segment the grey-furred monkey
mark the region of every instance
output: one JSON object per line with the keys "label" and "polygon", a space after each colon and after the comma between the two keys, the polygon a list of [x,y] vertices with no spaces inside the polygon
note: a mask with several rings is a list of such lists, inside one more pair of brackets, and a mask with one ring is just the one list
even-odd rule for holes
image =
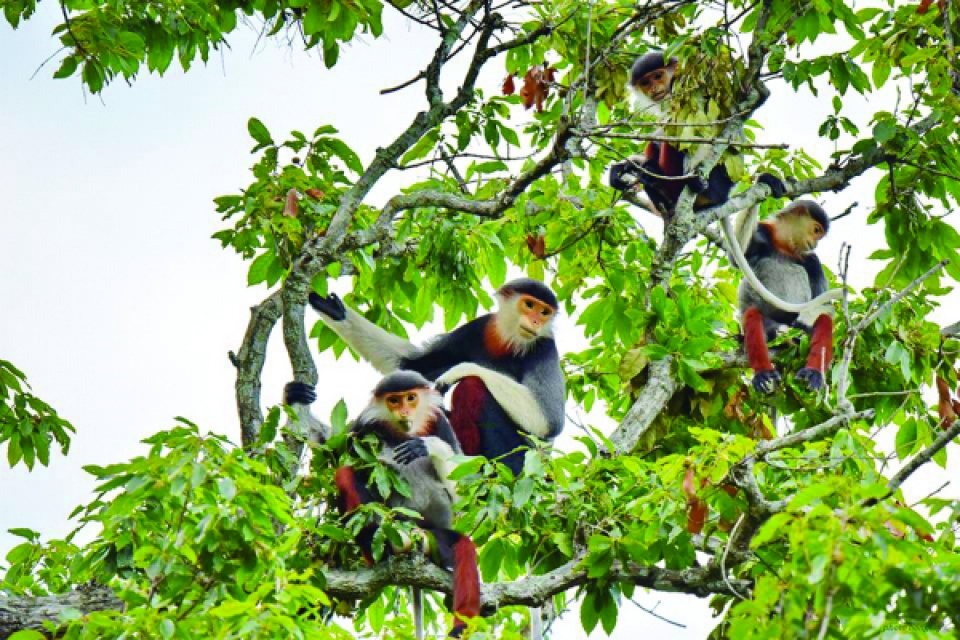
{"label": "grey-furred monkey", "polygon": [[363,358],[384,374],[399,369],[416,371],[442,388],[459,382],[452,398],[450,421],[465,454],[501,459],[516,475],[522,468],[527,441],[524,432],[546,440],[555,438],[564,426],[564,381],[552,328],[558,302],[550,288],[536,280],[521,278],[504,284],[497,292],[498,311],[475,319],[418,347],[380,328],[346,306],[334,295],[324,297],[311,293],[310,302],[323,321]]}
{"label": "grey-furred monkey", "polygon": [[[467,619],[479,615],[480,597],[476,549],[469,537],[454,530],[452,525],[456,486],[448,477],[453,465],[453,458],[462,452],[442,409],[442,397],[430,387],[430,382],[417,372],[400,370],[387,375],[374,388],[370,402],[350,428],[357,435],[375,434],[384,446],[379,458],[409,484],[410,496],[393,493],[384,500],[390,507],[402,507],[419,513],[417,524],[424,537],[424,550],[436,564],[453,570],[454,624],[449,636],[460,637]],[[372,491],[369,473],[343,465],[335,473],[340,513],[348,514],[363,504],[382,501]],[[356,540],[368,563],[373,563],[372,546],[376,525],[370,525],[361,530]],[[417,593],[414,597],[418,638],[424,637]],[[300,386],[292,400],[308,399],[311,394],[299,394]],[[287,399],[291,399],[288,386]]]}
{"label": "grey-furred monkey", "polygon": [[[827,291],[827,281],[821,264],[815,252],[817,244],[827,233],[830,221],[825,212],[817,203],[799,199],[777,213],[773,219],[758,224],[756,208],[740,213],[736,229],[732,229],[728,219],[724,219],[724,229],[734,260],[745,274],[738,293],[746,354],[754,375],[752,383],[756,390],[766,393],[772,392],[781,378],[770,361],[767,344],[781,325],[799,326],[812,334],[809,356],[806,365],[796,375],[812,389],[819,389],[824,384],[824,374],[832,359],[832,310],[829,305],[831,300],[842,294],[842,290]],[[745,253],[740,250],[741,243],[747,247]]]}

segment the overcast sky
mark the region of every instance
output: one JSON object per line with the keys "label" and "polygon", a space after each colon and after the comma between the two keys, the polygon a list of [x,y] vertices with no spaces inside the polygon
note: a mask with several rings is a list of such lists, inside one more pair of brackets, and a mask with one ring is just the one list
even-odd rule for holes
{"label": "overcast sky", "polygon": [[[93,481],[80,467],[122,461],[145,452],[141,439],[168,427],[178,414],[239,441],[233,394],[234,371],[226,352],[239,348],[251,306],[268,295],[264,287],[246,288],[246,264],[209,237],[222,226],[211,199],[249,185],[252,143],[245,128],[248,117],[258,116],[279,140],[292,128],[310,133],[320,124],[333,124],[364,160],[403,129],[423,103],[421,87],[383,97],[378,91],[413,77],[429,58],[431,39],[388,14],[385,37],[358,41],[343,52],[337,68],[327,71],[319,59],[267,42],[254,51],[256,33],[242,30],[231,38],[232,49],[184,75],[173,68],[164,79],[142,75],[131,88],[118,81],[101,98],[84,95],[77,78],[55,81],[50,77],[58,62],[33,73],[58,47],[50,32],[60,17],[55,4],[41,3],[38,15],[15,32],[0,25],[0,172],[4,196],[0,208],[0,354],[25,372],[35,392],[78,428],[69,457],[52,456],[50,468],[10,470],[0,464],[0,555],[17,540],[4,532],[11,527],[31,527],[52,538],[73,529],[66,515],[92,497]],[[614,639],[635,638],[637,629],[666,640],[703,638],[711,627],[706,599],[638,592],[638,602],[688,626],[682,630],[625,606]],[[835,214],[857,199],[861,205],[822,246],[823,261],[834,266],[843,234],[856,227],[853,285],[868,285],[877,269],[865,259],[883,240],[877,229],[862,231],[876,178],[864,177],[845,193],[819,199]],[[802,144],[824,163],[832,148],[811,139],[830,106],[781,92],[768,101],[760,118],[767,128],[762,141]],[[317,411],[326,416],[341,396],[355,415],[378,377],[369,365],[318,357],[321,382],[342,381],[343,386],[320,388]],[[264,404],[275,403],[291,373],[277,330],[264,375]],[[947,477],[938,468],[913,479],[905,489],[910,497],[920,497]],[[565,640],[584,638],[575,614],[565,616],[553,637]],[[558,339],[562,351],[580,342],[571,321],[561,322]],[[380,198],[401,186],[403,177],[393,173],[377,190]],[[497,63],[484,80],[492,88],[502,74]],[[560,444],[568,447],[572,431],[569,427]],[[658,226],[648,215],[643,220],[652,230]],[[939,313],[935,320],[957,321]]]}

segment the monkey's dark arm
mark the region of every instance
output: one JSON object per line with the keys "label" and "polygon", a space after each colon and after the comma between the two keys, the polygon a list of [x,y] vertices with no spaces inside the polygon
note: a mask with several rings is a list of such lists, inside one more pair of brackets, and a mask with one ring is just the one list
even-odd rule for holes
{"label": "monkey's dark arm", "polygon": [[486,315],[475,319],[448,333],[433,338],[415,353],[401,359],[398,365],[401,369],[416,371],[430,380],[434,380],[459,364],[476,360],[478,347],[482,347],[486,325],[491,321],[492,316]]}
{"label": "monkey's dark arm", "polygon": [[445,484],[452,499],[456,496],[456,482],[447,479],[454,466],[452,459],[457,455],[463,455],[459,444],[449,423],[443,413],[438,411],[437,420],[434,426],[434,435],[410,438],[394,447],[394,460],[400,464],[406,465],[422,457],[429,457],[438,476]]}
{"label": "monkey's dark arm", "polygon": [[812,297],[814,298],[827,291],[829,285],[821,262],[816,254],[812,253],[806,256],[803,265],[809,279]]}

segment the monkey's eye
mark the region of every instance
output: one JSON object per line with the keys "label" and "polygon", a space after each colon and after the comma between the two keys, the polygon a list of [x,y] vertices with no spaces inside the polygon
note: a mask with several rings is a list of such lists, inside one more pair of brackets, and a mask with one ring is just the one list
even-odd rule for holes
{"label": "monkey's eye", "polygon": [[823,233],[823,229],[821,225],[815,223],[814,228],[814,233],[819,234]]}
{"label": "monkey's eye", "polygon": [[407,397],[407,401],[409,402],[413,402],[416,398],[416,394],[409,394]]}
{"label": "monkey's eye", "polygon": [[545,317],[549,317],[551,314],[552,316],[552,311],[549,309],[543,309],[541,312],[541,314]]}
{"label": "monkey's eye", "polygon": [[401,400],[399,397],[389,397],[387,400],[388,404],[394,405],[395,406],[400,404]]}
{"label": "monkey's eye", "polygon": [[532,309],[535,307],[534,306],[533,302],[529,300],[525,300],[524,302],[527,309]]}

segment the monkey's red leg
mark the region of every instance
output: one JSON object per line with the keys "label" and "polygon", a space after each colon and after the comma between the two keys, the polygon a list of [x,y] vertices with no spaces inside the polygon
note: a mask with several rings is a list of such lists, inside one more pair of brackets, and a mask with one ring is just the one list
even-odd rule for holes
{"label": "monkey's red leg", "polygon": [[[337,469],[335,473],[335,483],[338,489],[338,508],[341,514],[350,513],[361,505],[373,501],[365,485],[351,466],[344,466]],[[357,543],[367,564],[371,566],[374,562],[372,552],[372,540],[375,533],[376,527],[371,525],[363,528],[357,537]]]}
{"label": "monkey's red leg", "polygon": [[657,143],[649,142],[645,148],[644,155],[646,160],[655,160],[659,155],[659,146]]}
{"label": "monkey's red leg", "polygon": [[469,537],[461,535],[453,547],[454,559],[453,568],[454,628],[450,636],[458,637],[467,619],[478,616],[480,612],[480,581],[478,568],[476,547]]}
{"label": "monkey's red leg", "polygon": [[361,495],[362,491],[355,473],[352,467],[344,466],[337,469],[335,476],[335,483],[338,489],[338,506],[341,514],[346,514],[356,509],[365,502]]}
{"label": "monkey's red leg", "polygon": [[754,372],[753,387],[758,391],[764,393],[771,393],[776,386],[779,376],[770,361],[762,315],[758,308],[750,307],[743,315],[744,345],[749,364]]}
{"label": "monkey's red leg", "polygon": [[823,372],[830,366],[833,353],[833,324],[832,317],[826,314],[822,314],[816,319],[813,329],[809,353],[806,366]]}
{"label": "monkey's red leg", "polygon": [[822,387],[824,383],[824,374],[832,359],[833,351],[833,321],[831,316],[827,314],[822,314],[816,320],[813,327],[810,349],[805,367],[797,372],[797,378],[805,382],[810,389],[816,390]]}
{"label": "monkey's red leg", "polygon": [[479,424],[482,410],[487,400],[488,392],[484,383],[479,377],[472,376],[461,379],[454,390],[451,401],[450,422],[465,455],[478,455],[480,451],[480,433]]}
{"label": "monkey's red leg", "polygon": [[684,174],[684,153],[667,143],[660,144],[660,151],[659,164],[666,176],[679,176]]}

